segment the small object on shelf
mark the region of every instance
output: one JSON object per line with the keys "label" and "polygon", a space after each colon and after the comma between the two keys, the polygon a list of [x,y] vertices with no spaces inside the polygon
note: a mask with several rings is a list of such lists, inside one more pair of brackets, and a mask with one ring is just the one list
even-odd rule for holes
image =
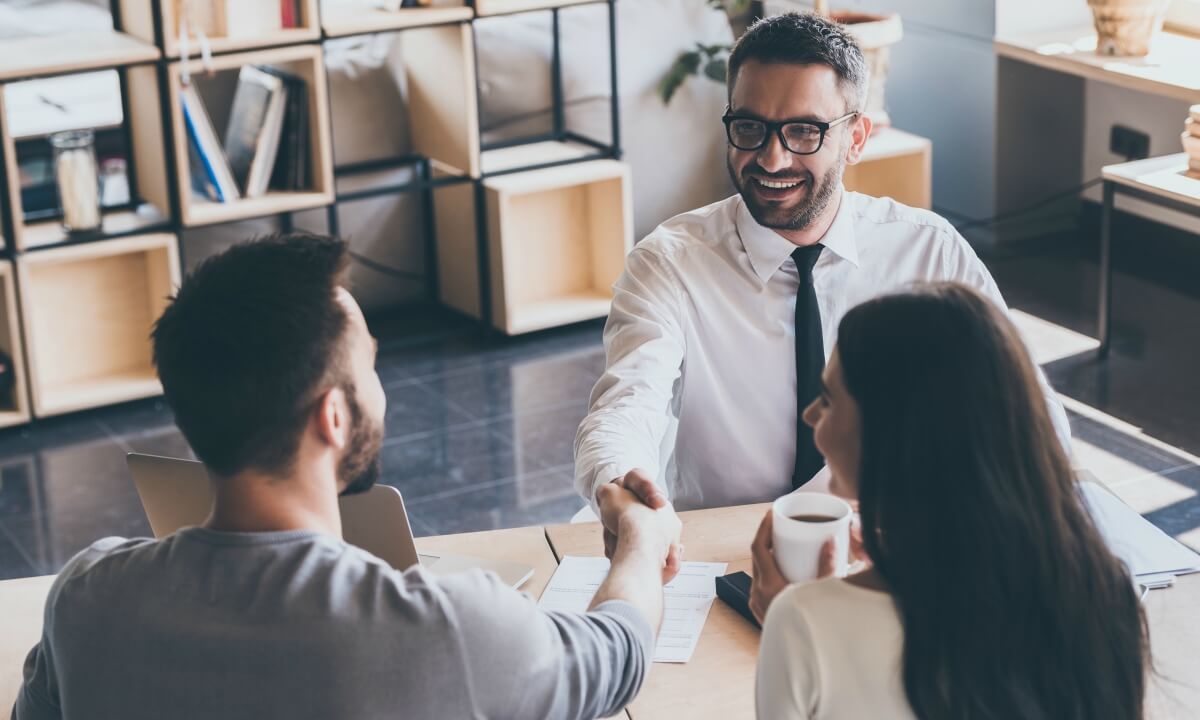
{"label": "small object on shelf", "polygon": [[101,161],[101,204],[105,207],[127,205],[131,200],[126,159],[119,157],[111,157]]}
{"label": "small object on shelf", "polygon": [[1188,165],[1189,175],[1200,176],[1200,104],[1189,107],[1189,116],[1185,121],[1185,129],[1181,136],[1181,140],[1184,150],[1188,156]]}
{"label": "small object on shelf", "polygon": [[280,5],[281,21],[282,27],[286,29],[299,27],[299,13],[298,0],[280,0]]}
{"label": "small object on shelf", "polygon": [[55,175],[64,227],[68,232],[85,232],[100,229],[101,223],[99,180],[94,143],[94,133],[90,130],[74,130],[56,133],[49,138],[54,152]]}
{"label": "small object on shelf", "polygon": [[1162,27],[1169,0],[1087,0],[1092,11],[1097,35],[1096,52],[1101,55],[1142,57],[1149,53],[1152,38]]}
{"label": "small object on shelf", "polygon": [[[184,85],[181,91],[181,101],[189,142],[194,154],[188,156],[198,160],[207,183],[212,189],[212,194],[218,202],[229,202],[239,199],[240,194],[233,174],[203,102],[193,84]],[[198,175],[193,172],[193,189]]]}
{"label": "small object on shelf", "polygon": [[265,195],[276,160],[283,128],[288,92],[287,87],[281,78],[253,66],[248,65],[241,68],[223,144],[225,153],[235,180],[246,198]]}

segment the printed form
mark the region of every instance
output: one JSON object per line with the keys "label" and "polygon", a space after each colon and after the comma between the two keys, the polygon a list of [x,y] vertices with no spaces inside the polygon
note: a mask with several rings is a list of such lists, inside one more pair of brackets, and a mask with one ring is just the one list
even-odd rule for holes
{"label": "printed form", "polygon": [[[657,639],[654,662],[685,663],[690,659],[704,626],[715,595],[715,578],[725,574],[727,563],[684,562],[677,576],[664,589],[664,615]],[[564,556],[540,600],[539,606],[547,610],[585,611],[596,591],[607,575],[610,563],[605,557],[590,557]]]}

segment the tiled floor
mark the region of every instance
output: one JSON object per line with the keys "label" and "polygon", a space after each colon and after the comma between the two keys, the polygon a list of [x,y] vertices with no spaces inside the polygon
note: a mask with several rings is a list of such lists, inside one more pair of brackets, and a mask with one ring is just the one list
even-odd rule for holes
{"label": "tiled floor", "polygon": [[[565,521],[583,504],[572,489],[572,442],[592,385],[604,365],[598,322],[512,340],[487,339],[440,313],[409,309],[372,323],[381,340],[379,369],[389,397],[388,434],[384,447],[385,481],[403,489],[417,535]],[[1120,275],[1116,284],[1116,343],[1107,364],[1074,354],[1090,346],[1094,312],[1095,265],[1068,243],[988,259],[1011,304],[1031,314],[1020,319],[1053,381],[1066,396],[1075,433],[1077,458],[1139,510],[1172,534],[1200,550],[1200,378],[1200,297],[1171,289],[1179,285],[1170,278]],[[102,535],[143,535],[149,530],[125,468],[124,453],[134,451],[181,456],[190,452],[161,402],[149,401],[37,423],[33,428],[0,432],[0,579],[54,572],[75,552]]]}

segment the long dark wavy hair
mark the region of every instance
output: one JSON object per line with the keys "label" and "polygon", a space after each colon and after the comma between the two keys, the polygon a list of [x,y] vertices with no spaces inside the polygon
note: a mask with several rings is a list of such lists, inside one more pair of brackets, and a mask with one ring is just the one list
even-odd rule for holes
{"label": "long dark wavy hair", "polygon": [[1109,551],[1079,498],[1068,458],[1057,438],[1033,364],[1015,327],[1001,310],[976,292],[959,284],[932,284],[870,301],[850,311],[840,324],[838,345],[845,385],[859,406],[862,434],[859,494],[865,549],[893,594],[904,627],[903,682],[911,707],[922,720],[1082,720],[1142,718],[1146,674],[1149,664],[1147,630],[1140,603],[1126,569]]}

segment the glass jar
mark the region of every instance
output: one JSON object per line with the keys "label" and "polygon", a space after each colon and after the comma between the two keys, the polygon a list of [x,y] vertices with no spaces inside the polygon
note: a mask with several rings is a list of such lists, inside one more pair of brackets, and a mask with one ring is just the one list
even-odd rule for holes
{"label": "glass jar", "polygon": [[63,226],[69,232],[82,232],[98,230],[101,226],[101,217],[99,187],[99,176],[95,152],[93,130],[73,130],[56,133],[50,136],[49,140],[54,152],[54,167]]}

